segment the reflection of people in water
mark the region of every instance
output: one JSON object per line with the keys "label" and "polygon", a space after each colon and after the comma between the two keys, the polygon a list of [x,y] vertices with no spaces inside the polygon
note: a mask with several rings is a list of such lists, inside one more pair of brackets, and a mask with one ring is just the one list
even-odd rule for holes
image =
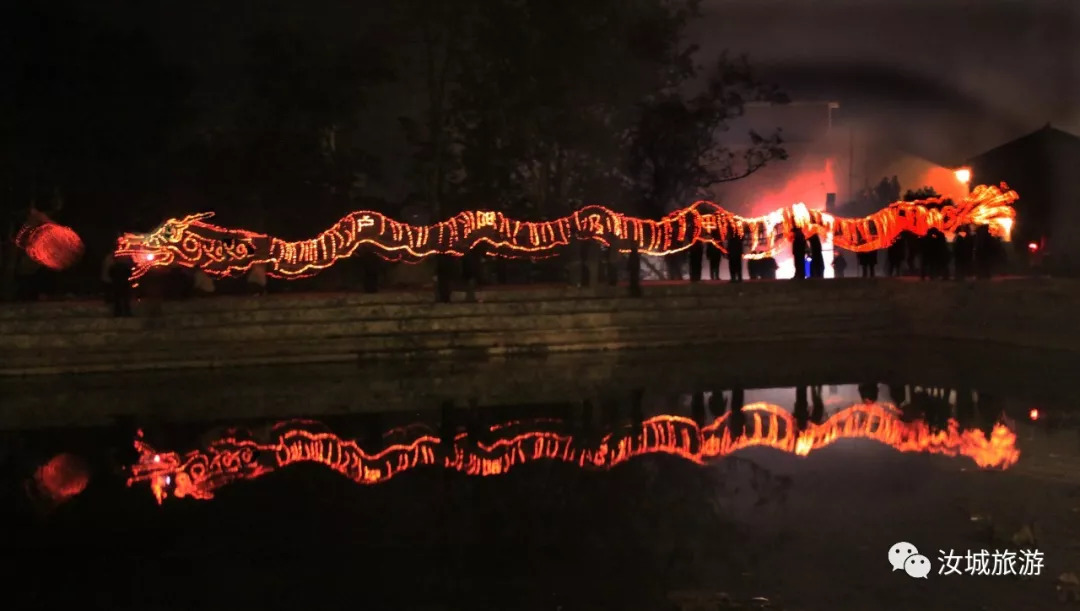
{"label": "reflection of people in water", "polygon": [[811,395],[812,409],[810,417],[810,421],[816,424],[820,424],[824,422],[825,412],[824,402],[822,396],[822,386],[813,386],[811,389]]}
{"label": "reflection of people in water", "polygon": [[796,397],[793,411],[793,415],[800,430],[805,430],[809,421],[809,403],[807,399],[807,386],[798,386],[796,390]]}
{"label": "reflection of people in water", "polygon": [[972,390],[962,386],[956,390],[956,402],[955,409],[957,421],[962,428],[973,428],[976,418],[976,410]]}
{"label": "reflection of people in water", "polygon": [[734,387],[731,393],[729,424],[729,430],[734,440],[745,435],[746,417],[743,409],[745,402],[745,395],[743,387]]}
{"label": "reflection of people in water", "polygon": [[708,402],[708,409],[713,418],[718,418],[724,414],[727,408],[726,399],[723,393],[719,391],[713,391]]}
{"label": "reflection of people in water", "polygon": [[879,389],[877,383],[863,383],[858,386],[858,391],[861,399],[866,403],[874,403],[878,402],[879,396]]}
{"label": "reflection of people in water", "polygon": [[705,399],[704,392],[699,391],[693,394],[691,402],[691,414],[694,421],[700,427],[704,427],[706,422],[705,403]]}
{"label": "reflection of people in water", "polygon": [[906,400],[906,386],[901,384],[891,383],[888,386],[889,399],[895,406],[900,407]]}

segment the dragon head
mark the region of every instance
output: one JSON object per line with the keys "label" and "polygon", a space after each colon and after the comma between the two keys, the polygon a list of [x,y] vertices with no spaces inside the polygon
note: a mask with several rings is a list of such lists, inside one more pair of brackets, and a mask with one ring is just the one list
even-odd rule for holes
{"label": "dragon head", "polygon": [[968,223],[978,225],[986,225],[993,236],[998,237],[1007,242],[1011,240],[1011,234],[1016,217],[1016,212],[1013,205],[1020,197],[1003,182],[1000,187],[990,186],[978,186],[972,192],[966,203],[969,207],[959,219]]}
{"label": "dragon head", "polygon": [[118,245],[114,255],[118,257],[131,257],[133,264],[132,279],[137,279],[154,268],[175,265],[199,269],[214,275],[225,275],[250,268],[257,260],[258,250],[268,250],[268,244],[263,244],[257,239],[264,236],[247,231],[227,229],[204,222],[213,216],[213,211],[186,216],[182,219],[169,219],[150,233],[125,233],[118,240]]}

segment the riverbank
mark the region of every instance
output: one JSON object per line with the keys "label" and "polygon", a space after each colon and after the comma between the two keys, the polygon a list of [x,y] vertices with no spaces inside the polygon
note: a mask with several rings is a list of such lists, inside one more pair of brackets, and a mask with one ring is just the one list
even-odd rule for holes
{"label": "riverbank", "polygon": [[278,295],[265,297],[225,297],[166,303],[158,315],[141,303],[133,319],[115,319],[98,303],[9,304],[0,309],[0,376],[214,368],[254,365],[343,363],[460,357],[488,359],[520,355],[697,347],[742,344],[785,344],[814,341],[925,339],[992,343],[1004,346],[1079,351],[1080,327],[1070,305],[1080,301],[1080,282],[1045,279],[1006,279],[974,283],[847,279],[813,282],[681,283],[646,284],[644,298],[628,298],[625,287],[577,288],[528,288],[479,292],[479,303],[463,303],[459,293],[452,304],[433,304],[428,293]]}

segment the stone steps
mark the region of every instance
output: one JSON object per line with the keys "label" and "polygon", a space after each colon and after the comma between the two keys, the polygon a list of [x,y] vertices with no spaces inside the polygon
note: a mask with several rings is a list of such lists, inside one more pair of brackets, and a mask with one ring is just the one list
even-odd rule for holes
{"label": "stone steps", "polygon": [[[48,321],[42,312],[67,312],[56,303],[0,307],[0,375],[16,375],[346,361],[373,359],[482,356],[703,345],[755,341],[799,341],[839,337],[877,338],[922,337],[1076,349],[1080,326],[1071,312],[1074,300],[1060,284],[1047,285],[1045,293],[1055,298],[1039,299],[1042,283],[1024,281],[971,284],[880,279],[813,282],[750,282],[742,284],[661,284],[648,287],[645,298],[627,298],[624,288],[601,287],[596,289],[550,288],[481,292],[481,303],[434,304],[427,293],[363,295],[279,295],[263,297],[224,297],[165,304],[160,316],[117,319],[102,315],[102,304],[69,304],[73,312]],[[28,318],[12,317],[21,308]],[[1022,316],[1018,303],[1027,303]],[[1080,296],[1080,285],[1070,287]]]}
{"label": "stone steps", "polygon": [[[595,351],[701,345],[740,341],[773,341],[878,336],[891,332],[891,324],[869,320],[850,327],[850,333],[838,328],[850,319],[850,314],[800,318],[792,316],[768,322],[767,330],[758,325],[719,320],[714,312],[693,310],[677,312],[669,321],[655,322],[655,313],[642,313],[631,316],[608,316],[606,321],[584,316],[571,327],[567,317],[537,317],[527,329],[499,320],[474,319],[469,325],[441,330],[437,328],[392,329],[370,334],[361,322],[355,327],[336,325],[326,327],[327,332],[356,331],[344,336],[317,338],[317,327],[299,326],[292,331],[304,337],[290,338],[287,333],[275,332],[270,336],[249,325],[227,330],[228,336],[197,333],[183,341],[155,341],[153,333],[134,335],[142,340],[136,344],[105,343],[68,349],[40,348],[7,351],[0,372],[9,376],[39,373],[112,371],[293,363],[348,361],[362,359],[462,356],[498,356],[554,352]],[[246,332],[251,340],[236,339]]]}
{"label": "stone steps", "polygon": [[[728,297],[739,294],[794,299],[800,294],[816,292],[818,283],[749,282],[738,285],[726,283],[693,283],[646,283],[644,299],[628,299],[626,286],[586,288],[560,287],[519,287],[491,290],[481,290],[477,294],[483,304],[533,306],[539,303],[580,302],[591,300],[638,302],[644,300],[678,297]],[[434,304],[430,292],[415,291],[371,294],[345,293],[308,294],[278,294],[264,297],[228,296],[165,302],[163,307],[169,315],[190,314],[201,316],[271,310],[292,312],[331,307],[346,308],[380,308],[423,307],[445,309],[464,304],[464,293],[455,292],[451,304]],[[53,322],[70,319],[86,324],[89,319],[108,318],[109,308],[101,301],[58,301],[35,303],[0,304],[0,330],[9,324],[26,324],[30,322]],[[831,291],[873,292],[876,285],[872,282],[831,281],[829,287]]]}
{"label": "stone steps", "polygon": [[[716,326],[719,332],[725,332],[729,326],[744,326],[754,317],[736,304],[717,305],[701,302],[690,304],[646,304],[633,308],[612,307],[620,303],[585,311],[548,312],[546,308],[499,315],[478,306],[474,312],[467,308],[458,308],[459,316],[423,317],[418,311],[407,317],[389,318],[354,317],[347,312],[339,312],[338,317],[305,321],[249,322],[226,325],[177,326],[172,318],[120,320],[114,329],[0,334],[0,350],[18,350],[92,349],[151,346],[155,344],[166,344],[176,349],[192,343],[249,342],[271,337],[275,339],[333,339],[345,337],[396,335],[421,335],[427,333],[475,333],[483,331],[525,331],[544,330],[572,332],[585,328],[612,325],[662,325],[669,322],[663,318]],[[768,318],[785,327],[848,321],[855,327],[864,325],[865,311],[858,302],[850,302],[823,308],[800,304],[771,304]]]}

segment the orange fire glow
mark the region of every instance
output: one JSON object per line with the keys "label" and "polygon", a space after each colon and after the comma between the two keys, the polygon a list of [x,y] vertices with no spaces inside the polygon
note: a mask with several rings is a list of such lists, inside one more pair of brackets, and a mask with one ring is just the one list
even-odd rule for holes
{"label": "orange fire glow", "polygon": [[126,234],[118,240],[116,256],[131,256],[135,264],[132,279],[136,279],[155,267],[175,265],[200,269],[213,276],[228,276],[248,272],[254,265],[265,264],[269,277],[298,278],[312,275],[365,247],[389,260],[415,262],[435,254],[461,256],[478,245],[494,256],[547,258],[575,240],[590,239],[629,253],[635,243],[641,255],[662,255],[683,250],[696,242],[709,242],[725,251],[727,235],[741,235],[755,257],[775,255],[790,239],[796,226],[807,236],[814,232],[837,247],[860,252],[888,247],[905,229],[921,236],[933,227],[951,237],[959,227],[973,224],[988,225],[992,234],[1007,237],[1016,213],[1011,205],[1019,196],[1005,186],[979,186],[963,199],[953,201],[940,198],[910,202],[896,202],[874,214],[863,218],[840,218],[798,203],[752,219],[735,215],[711,202],[700,201],[657,220],[628,216],[601,206],[587,206],[563,218],[542,222],[518,221],[495,211],[464,212],[448,220],[425,226],[408,225],[369,210],[351,213],[313,239],[292,241],[244,230],[221,227],[206,222],[214,213],[193,214],[182,219],[171,219],[149,234]]}
{"label": "orange fire glow", "polygon": [[558,460],[583,468],[609,469],[641,455],[668,454],[699,464],[750,447],[768,447],[803,456],[845,437],[877,440],[902,452],[925,452],[950,456],[966,456],[983,468],[1008,468],[1019,460],[1015,434],[1003,424],[996,425],[988,439],[980,430],[962,430],[954,419],[942,430],[932,430],[925,422],[903,422],[898,409],[888,404],[858,404],[836,413],[822,424],[810,423],[801,431],[792,413],[768,402],[744,406],[745,429],[734,431],[729,412],[703,427],[683,416],[661,415],[646,419],[638,431],[629,426],[619,434],[609,433],[590,446],[559,430],[558,421],[546,420],[507,423],[489,428],[498,437],[490,443],[469,440],[466,433],[457,434],[447,445],[436,435],[422,432],[409,442],[390,445],[378,453],[368,454],[354,441],[345,440],[312,421],[286,421],[273,426],[265,443],[249,436],[228,436],[212,442],[207,448],[184,453],[160,452],[139,438],[134,443],[141,457],[131,470],[128,486],[146,481],[160,504],[170,495],[179,498],[211,499],[216,489],[236,481],[253,479],[299,462],[319,462],[359,484],[380,484],[405,471],[424,466],[440,466],[469,475],[491,476],[502,474],[519,465],[539,460]]}
{"label": "orange fire glow", "polygon": [[830,158],[822,164],[820,160],[809,161],[802,163],[797,171],[784,182],[781,188],[774,190],[759,190],[753,198],[752,214],[767,216],[770,211],[780,208],[791,202],[824,202],[827,193],[836,193],[838,189],[835,174],[835,162]]}

